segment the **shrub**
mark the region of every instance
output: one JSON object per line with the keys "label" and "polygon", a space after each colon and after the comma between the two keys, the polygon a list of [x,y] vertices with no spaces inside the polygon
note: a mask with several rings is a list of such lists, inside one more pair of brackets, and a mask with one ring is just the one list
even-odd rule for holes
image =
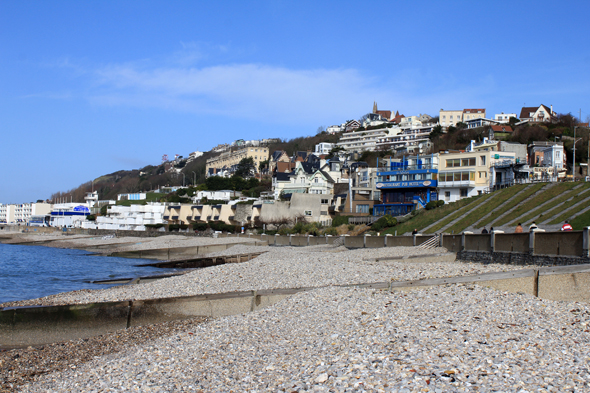
{"label": "shrub", "polygon": [[209,225],[213,230],[218,231],[223,231],[232,233],[236,232],[236,227],[232,225],[226,224],[225,222],[221,221],[213,221],[209,223]]}
{"label": "shrub", "polygon": [[348,228],[349,232],[350,231],[354,230],[355,226],[354,224],[349,224],[347,228]]}
{"label": "shrub", "polygon": [[94,221],[96,220],[96,216],[92,214],[89,215],[85,218],[89,221]]}
{"label": "shrub", "polygon": [[195,222],[192,224],[193,230],[199,231],[203,231],[207,229],[208,228],[208,224],[204,222]]}
{"label": "shrub", "polygon": [[445,201],[443,200],[439,200],[435,202],[437,202],[437,207],[443,206],[445,205]]}
{"label": "shrub", "polygon": [[323,233],[324,235],[328,235],[337,236],[338,234],[338,232],[336,228],[332,227],[325,229]]}
{"label": "shrub", "polygon": [[344,224],[348,224],[348,220],[350,216],[336,216],[332,221],[332,225],[333,227],[337,227]]}
{"label": "shrub", "polygon": [[390,215],[385,215],[376,221],[372,224],[371,229],[375,231],[380,231],[383,229],[391,227],[397,225],[397,219],[393,217]]}
{"label": "shrub", "polygon": [[437,201],[430,201],[432,202],[428,202],[425,207],[426,210],[431,210],[437,207],[438,206]]}

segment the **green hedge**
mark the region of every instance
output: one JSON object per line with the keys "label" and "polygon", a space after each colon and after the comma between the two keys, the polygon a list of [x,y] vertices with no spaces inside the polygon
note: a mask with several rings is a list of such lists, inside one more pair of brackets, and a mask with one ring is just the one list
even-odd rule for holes
{"label": "green hedge", "polygon": [[336,216],[332,221],[332,225],[333,227],[337,227],[344,224],[348,224],[348,221],[350,216]]}
{"label": "green hedge", "polygon": [[375,231],[380,231],[387,228],[397,225],[397,219],[393,217],[390,215],[385,215],[376,221],[372,224],[371,229]]}

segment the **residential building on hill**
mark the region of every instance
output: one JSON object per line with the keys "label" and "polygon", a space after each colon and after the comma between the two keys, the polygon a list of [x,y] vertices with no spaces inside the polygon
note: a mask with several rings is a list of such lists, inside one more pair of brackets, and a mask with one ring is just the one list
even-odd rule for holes
{"label": "residential building on hill", "polygon": [[443,128],[447,128],[451,126],[456,126],[456,124],[460,122],[464,122],[476,119],[486,118],[486,110],[482,108],[478,109],[474,109],[452,110],[445,110],[441,109],[439,112],[439,123]]}
{"label": "residential building on hill", "polygon": [[440,194],[440,198],[446,202],[453,202],[463,198],[469,197],[489,192],[497,188],[514,184],[514,173],[513,168],[516,161],[515,152],[498,152],[497,147],[497,142],[490,143],[486,141],[472,151],[464,152],[447,152],[439,154],[438,186]]}
{"label": "residential building on hill", "polygon": [[538,122],[554,122],[557,120],[557,116],[553,109],[552,105],[548,107],[542,104],[537,107],[524,107],[521,109],[520,118],[521,121]]}
{"label": "residential building on hill", "polygon": [[439,112],[439,123],[443,128],[447,128],[450,126],[454,126],[458,123],[463,121],[463,110],[445,110],[441,109]]}
{"label": "residential building on hill", "polygon": [[494,120],[498,122],[499,123],[508,123],[511,117],[513,117],[516,119],[518,119],[518,117],[516,113],[506,113],[502,112],[502,113],[494,115]]}
{"label": "residential building on hill", "polygon": [[259,167],[260,163],[269,159],[269,151],[268,147],[245,147],[234,150],[229,149],[229,150],[222,153],[217,156],[207,159],[206,164],[206,176],[217,175],[221,171],[226,171],[238,164],[243,158],[252,158],[254,163],[255,171],[257,174],[259,171]]}

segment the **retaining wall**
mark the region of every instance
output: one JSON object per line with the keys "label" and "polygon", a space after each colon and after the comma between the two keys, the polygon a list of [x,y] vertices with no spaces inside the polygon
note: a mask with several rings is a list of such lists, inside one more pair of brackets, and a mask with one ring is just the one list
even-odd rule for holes
{"label": "retaining wall", "polygon": [[[290,288],[255,291],[248,291],[201,295],[188,297],[61,306],[37,307],[21,307],[0,309],[0,349],[4,349],[57,342],[94,336],[130,327],[201,316],[206,317],[217,317],[253,311],[272,305],[290,295],[298,292],[311,290],[316,288]],[[479,275],[397,282],[382,282],[341,285],[345,287],[359,287],[394,291],[414,289],[437,285],[464,283],[471,283],[490,287],[509,292],[522,292],[549,300],[590,302],[590,266],[586,265],[575,266],[542,268],[536,270],[526,269],[508,272],[488,273]]]}

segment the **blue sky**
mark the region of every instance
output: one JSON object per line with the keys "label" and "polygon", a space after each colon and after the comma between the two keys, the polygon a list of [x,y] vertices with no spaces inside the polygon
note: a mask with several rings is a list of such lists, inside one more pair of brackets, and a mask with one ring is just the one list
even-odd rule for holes
{"label": "blue sky", "polygon": [[552,105],[557,112],[590,115],[590,2],[584,1],[547,2],[367,1],[1,1],[0,6],[0,129],[2,137],[0,203],[22,203],[48,198],[54,192],[68,190],[109,172],[159,164],[162,155],[184,155],[237,139],[286,138],[315,134],[319,126],[338,124],[369,112],[375,100],[380,107],[409,115],[427,113],[434,116],[442,109],[486,108],[489,117],[501,112],[519,113],[521,106]]}

